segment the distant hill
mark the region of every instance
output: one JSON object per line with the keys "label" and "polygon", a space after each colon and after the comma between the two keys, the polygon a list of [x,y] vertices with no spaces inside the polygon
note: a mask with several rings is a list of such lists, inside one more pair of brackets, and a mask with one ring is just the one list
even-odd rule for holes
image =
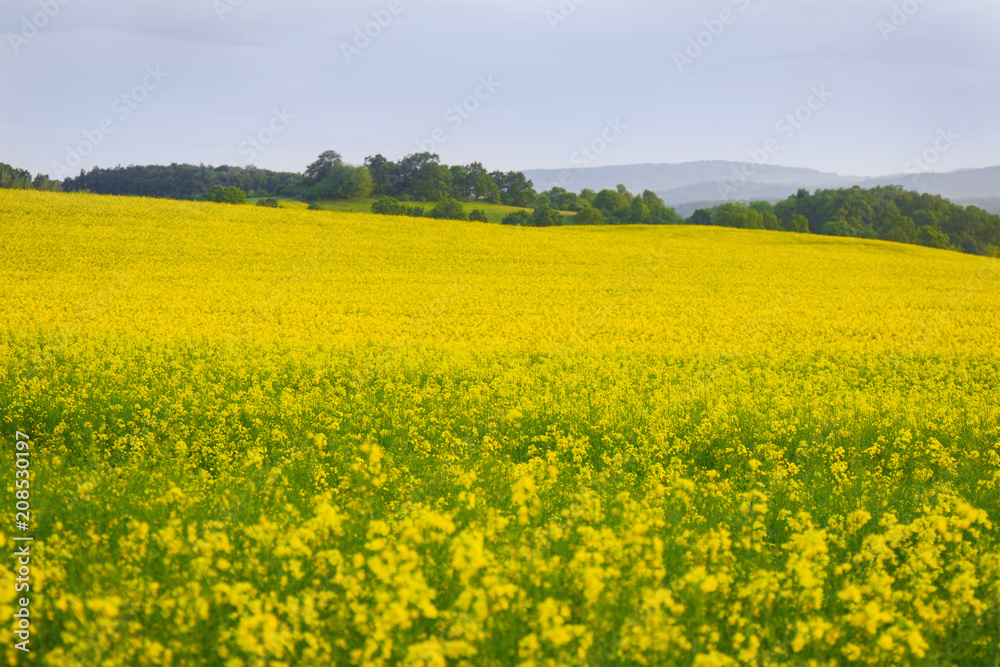
{"label": "distant hill", "polygon": [[645,164],[562,170],[528,170],[524,172],[540,192],[558,186],[577,192],[584,188],[599,190],[623,184],[632,192],[641,192],[648,189],[657,193],[667,205],[686,210],[692,203],[715,204],[726,201],[777,200],[787,198],[801,188],[809,190],[842,188],[857,185],[867,188],[883,185],[901,185],[910,190],[943,196],[957,203],[981,206],[994,213],[1000,213],[1000,166],[981,169],[969,169],[945,173],[897,174],[873,178],[848,176],[808,169],[770,165],[757,166],[750,177],[743,178],[748,163],[725,161],[701,161],[677,164]]}

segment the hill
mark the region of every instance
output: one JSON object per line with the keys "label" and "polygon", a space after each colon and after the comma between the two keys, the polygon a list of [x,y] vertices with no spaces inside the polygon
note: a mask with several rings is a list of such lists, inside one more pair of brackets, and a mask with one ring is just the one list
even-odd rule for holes
{"label": "hill", "polygon": [[[0,227],[6,258],[0,268],[0,429],[5,435],[21,523],[0,527],[0,544],[30,535],[31,584],[32,653],[39,664],[107,665],[588,664],[835,664],[863,658],[875,664],[991,664],[996,661],[1000,582],[1000,260],[881,241],[700,226],[562,226],[532,228],[416,218],[22,190],[0,190]],[[0,567],[0,618],[14,619],[16,574]],[[0,624],[8,663],[15,662],[14,629]]]}
{"label": "hill", "polygon": [[[780,200],[794,194],[799,189],[838,189],[857,185],[866,188],[884,185],[902,185],[905,189],[942,196],[961,204],[974,204],[979,200],[1000,196],[1000,167],[962,170],[948,173],[902,173],[873,178],[840,175],[807,169],[726,161],[702,161],[677,164],[644,164],[561,170],[528,170],[523,173],[541,189],[550,184],[577,190],[584,188],[599,190],[623,184],[632,191],[652,190],[662,198],[667,205],[677,207],[696,202],[720,203],[724,201]],[[569,181],[571,185],[560,185],[560,179]]]}

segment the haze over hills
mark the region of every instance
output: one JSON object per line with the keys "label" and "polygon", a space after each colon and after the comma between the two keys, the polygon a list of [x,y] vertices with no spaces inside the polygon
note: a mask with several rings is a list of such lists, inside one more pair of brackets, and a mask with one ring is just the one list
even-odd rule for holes
{"label": "haze over hills", "polygon": [[905,189],[943,196],[957,203],[977,205],[993,213],[1000,214],[1000,166],[943,173],[905,173],[876,177],[846,176],[809,169],[718,160],[671,164],[643,164],[559,170],[525,170],[525,175],[532,180],[537,190],[542,191],[557,186],[573,191],[589,188],[594,190],[611,189],[622,183],[632,192],[641,192],[647,189],[656,192],[669,207],[688,208],[692,203],[713,204],[725,201],[776,200],[785,199],[801,188],[809,190],[842,188],[856,185],[867,188],[883,185],[902,185]]}

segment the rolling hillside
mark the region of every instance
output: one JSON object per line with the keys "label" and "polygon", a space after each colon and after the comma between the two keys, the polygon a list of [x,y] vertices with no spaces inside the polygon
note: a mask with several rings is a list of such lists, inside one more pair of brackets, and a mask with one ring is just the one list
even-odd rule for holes
{"label": "rolling hillside", "polygon": [[[182,665],[837,664],[996,664],[1000,586],[1000,260],[913,246],[797,234],[688,226],[511,227],[477,223],[163,200],[0,190],[0,425],[25,518],[0,526],[0,545],[30,533],[32,655],[39,665]],[[14,666],[15,570],[0,568],[0,657]]]}

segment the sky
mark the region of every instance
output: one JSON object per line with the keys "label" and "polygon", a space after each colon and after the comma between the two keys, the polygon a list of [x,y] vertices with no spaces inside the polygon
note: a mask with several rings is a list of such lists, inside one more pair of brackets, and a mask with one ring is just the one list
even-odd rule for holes
{"label": "sky", "polygon": [[512,170],[717,160],[756,161],[863,177],[912,171],[915,156],[924,170],[942,171],[1000,165],[1000,123],[996,122],[1000,85],[1000,4],[993,0],[719,0],[709,2],[636,0],[341,0],[3,0],[0,17],[0,162],[61,178],[95,166],[173,163],[251,165],[299,173],[323,151],[333,149],[354,165],[379,152],[392,160],[424,150],[439,154],[445,164],[483,163],[488,169]]}

